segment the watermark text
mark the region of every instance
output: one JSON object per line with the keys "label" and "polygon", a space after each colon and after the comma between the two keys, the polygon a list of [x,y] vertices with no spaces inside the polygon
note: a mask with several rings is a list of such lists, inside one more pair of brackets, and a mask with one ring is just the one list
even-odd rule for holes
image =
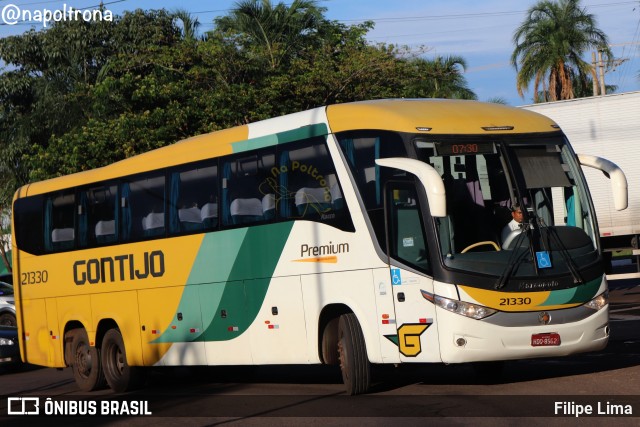
{"label": "watermark text", "polygon": [[1,23],[8,25],[15,25],[21,23],[41,23],[45,28],[53,22],[72,21],[83,21],[87,22],[96,21],[113,21],[113,13],[107,9],[90,9],[80,10],[63,4],[61,9],[53,10],[45,8],[33,10],[23,9],[17,5],[10,3],[2,7],[0,18]]}

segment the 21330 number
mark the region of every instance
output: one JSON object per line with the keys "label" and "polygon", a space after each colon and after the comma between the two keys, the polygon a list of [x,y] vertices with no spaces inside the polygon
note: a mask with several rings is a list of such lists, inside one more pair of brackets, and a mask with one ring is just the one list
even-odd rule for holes
{"label": "21330 number", "polygon": [[21,273],[21,282],[20,280],[21,285],[40,284],[48,282],[48,270],[42,270],[40,271],[34,271]]}
{"label": "21330 number", "polygon": [[504,306],[523,305],[530,305],[531,303],[531,298],[527,297],[522,298],[521,297],[517,298],[500,298],[500,306]]}

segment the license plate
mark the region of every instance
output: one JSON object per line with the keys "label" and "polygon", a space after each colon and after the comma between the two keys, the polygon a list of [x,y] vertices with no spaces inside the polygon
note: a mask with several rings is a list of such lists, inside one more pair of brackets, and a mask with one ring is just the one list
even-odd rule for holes
{"label": "license plate", "polygon": [[531,338],[531,345],[535,347],[536,346],[559,346],[561,342],[560,335],[557,333],[542,333],[538,334],[533,334]]}

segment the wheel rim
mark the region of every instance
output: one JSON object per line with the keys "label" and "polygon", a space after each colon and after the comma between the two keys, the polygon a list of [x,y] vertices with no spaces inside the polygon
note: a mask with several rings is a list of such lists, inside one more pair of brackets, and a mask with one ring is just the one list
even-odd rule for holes
{"label": "wheel rim", "polygon": [[122,350],[117,346],[115,346],[114,352],[115,368],[119,375],[122,375],[123,372],[125,367],[124,356]]}
{"label": "wheel rim", "polygon": [[93,366],[93,362],[92,357],[90,353],[88,345],[83,343],[77,347],[75,357],[75,365],[79,374],[84,378],[88,378],[91,372]]}
{"label": "wheel rim", "polygon": [[108,370],[111,378],[115,380],[121,378],[123,375],[126,365],[124,353],[121,347],[117,343],[111,342],[105,350],[105,355],[106,357],[104,361],[105,365],[103,369]]}

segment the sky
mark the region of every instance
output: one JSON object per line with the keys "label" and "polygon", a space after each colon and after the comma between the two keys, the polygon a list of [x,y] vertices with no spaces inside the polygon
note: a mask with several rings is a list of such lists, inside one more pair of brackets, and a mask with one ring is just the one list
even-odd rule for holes
{"label": "sky", "polygon": [[[513,33],[525,18],[526,12],[537,0],[427,0],[320,0],[317,4],[326,8],[325,17],[350,25],[369,20],[374,21],[375,27],[367,36],[370,42],[408,46],[412,52],[431,58],[437,56],[458,55],[465,59],[467,66],[464,74],[470,88],[484,101],[498,97],[515,106],[532,103],[532,85],[522,98],[516,91],[516,71],[509,61],[514,47]],[[580,4],[596,17],[597,26],[607,34],[615,57],[622,63],[605,74],[605,83],[618,86],[617,92],[640,91],[640,1],[582,0]],[[235,4],[236,0],[211,0],[207,1],[185,0],[103,0],[104,6],[115,15],[127,10],[164,8],[169,10],[184,9],[199,19],[201,32],[213,29],[213,18],[229,13]],[[0,0],[0,12],[10,9],[44,13],[66,8],[82,9],[95,7],[101,0]],[[31,28],[42,29],[42,22],[24,22],[18,19],[14,26],[3,14],[0,18],[0,37],[19,34]],[[591,61],[590,51],[585,59]],[[292,0],[281,0],[287,5]]]}

